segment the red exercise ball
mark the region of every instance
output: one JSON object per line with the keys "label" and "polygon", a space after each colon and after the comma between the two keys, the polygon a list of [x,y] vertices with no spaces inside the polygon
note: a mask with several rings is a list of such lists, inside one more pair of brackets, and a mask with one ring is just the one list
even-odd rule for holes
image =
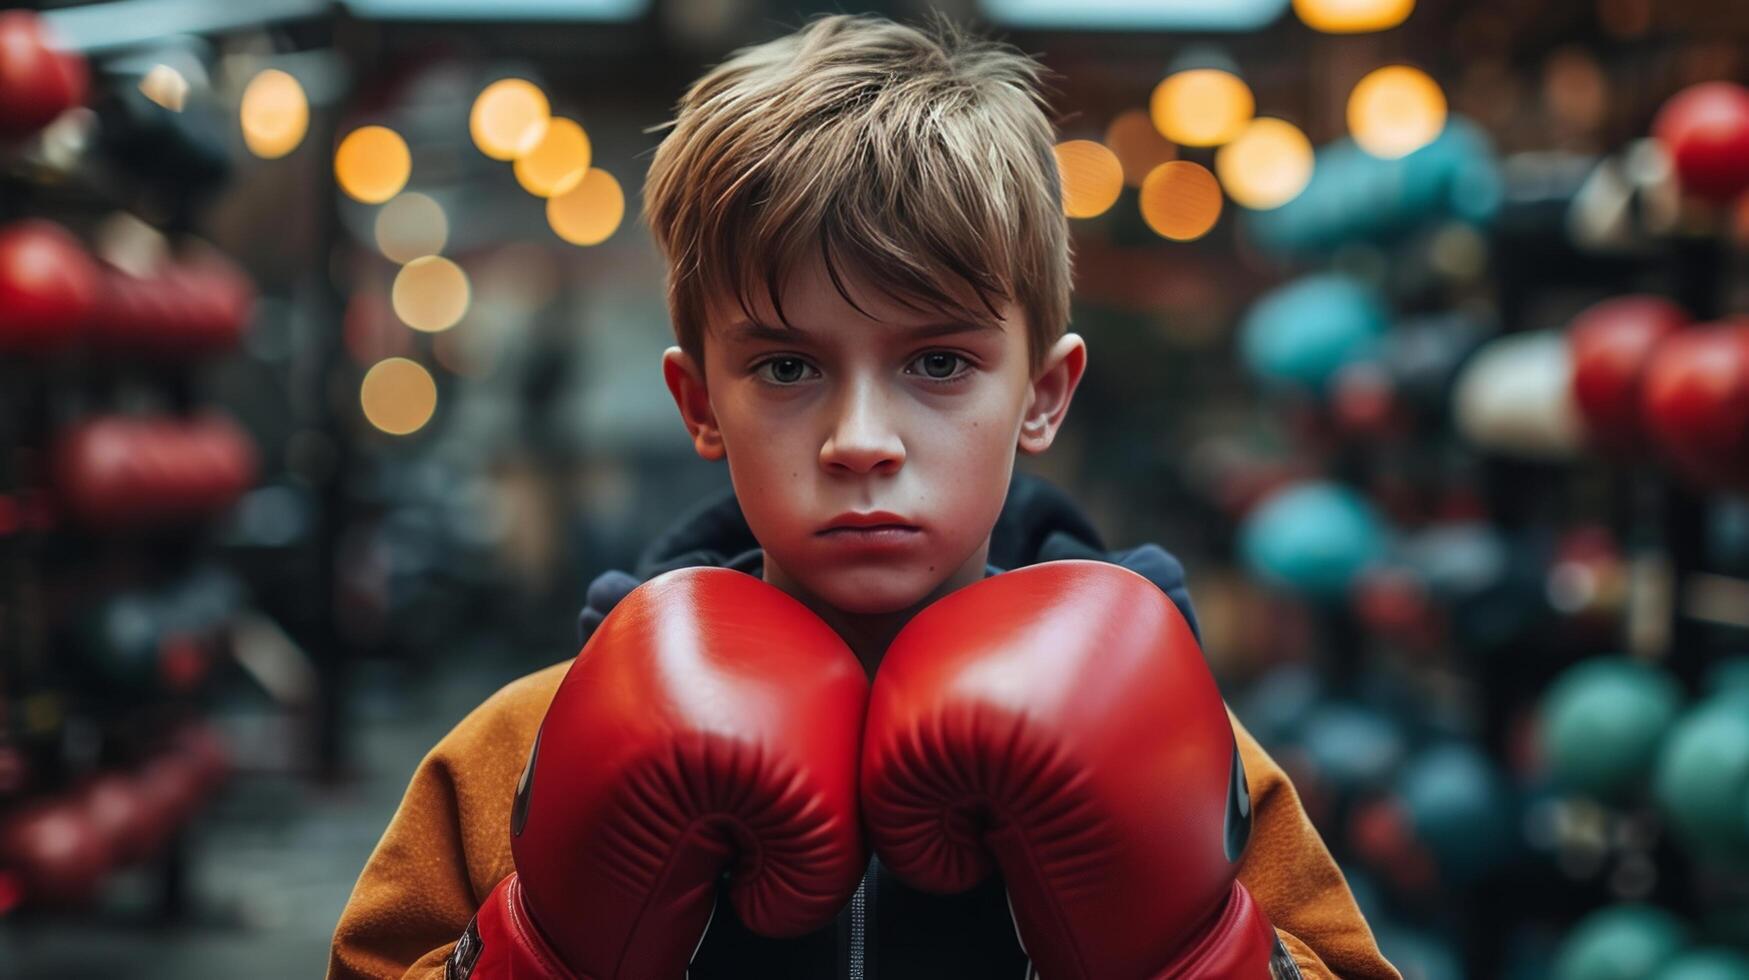
{"label": "red exercise ball", "polygon": [[1658,346],[1647,368],[1642,392],[1645,425],[1660,448],[1687,477],[1711,488],[1749,488],[1749,319],[1739,319],[1683,331]]}
{"label": "red exercise ball", "polygon": [[255,299],[253,284],[238,266],[216,253],[208,253],[186,262],[166,267],[150,278],[139,278],[118,270],[109,270],[103,279],[91,331],[94,345],[108,352],[176,357],[198,356],[235,349],[252,315]]}
{"label": "red exercise ball", "polygon": [[1573,392],[1593,445],[1618,454],[1629,453],[1644,446],[1647,437],[1640,420],[1640,380],[1653,350],[1661,340],[1689,323],[1688,315],[1673,302],[1657,296],[1633,295],[1615,298],[1593,305],[1572,321],[1568,335],[1573,364]]}
{"label": "red exercise ball", "polygon": [[0,138],[14,138],[26,135],[45,126],[67,109],[84,102],[88,83],[88,72],[83,57],[76,53],[56,50],[42,28],[41,19],[33,12],[22,10],[0,11]]}
{"label": "red exercise ball", "polygon": [[78,797],[92,821],[109,846],[111,862],[118,866],[131,865],[149,856],[148,844],[151,838],[148,808],[138,781],[121,772],[108,772],[97,776],[85,784]]}
{"label": "red exercise ball", "polygon": [[110,529],[148,526],[211,516],[228,507],[255,482],[258,456],[248,435],[233,422],[216,414],[189,419],[143,418],[104,415],[83,420],[58,436],[54,452],[54,471],[61,502],[66,511],[86,526]]}
{"label": "red exercise ball", "polygon": [[97,265],[72,235],[54,222],[29,218],[0,230],[0,352],[36,352],[68,346],[78,340],[96,302],[101,279]]}
{"label": "red exercise ball", "polygon": [[76,800],[55,799],[35,803],[8,815],[0,826],[0,866],[17,872],[24,881],[27,901],[53,905],[78,905],[93,899],[108,870],[109,847],[98,827]]}
{"label": "red exercise ball", "polygon": [[1718,81],[1698,84],[1682,90],[1665,103],[1654,120],[1653,135],[1667,150],[1684,190],[1713,201],[1728,201],[1749,186],[1749,90],[1735,83]]}

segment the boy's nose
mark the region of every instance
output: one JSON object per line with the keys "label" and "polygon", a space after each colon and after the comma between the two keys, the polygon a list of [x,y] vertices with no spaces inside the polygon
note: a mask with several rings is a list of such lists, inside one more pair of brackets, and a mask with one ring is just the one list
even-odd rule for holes
{"label": "boy's nose", "polygon": [[891,414],[873,385],[850,385],[840,400],[835,421],[821,450],[821,463],[826,469],[859,474],[900,468],[905,458],[904,445],[892,423]]}

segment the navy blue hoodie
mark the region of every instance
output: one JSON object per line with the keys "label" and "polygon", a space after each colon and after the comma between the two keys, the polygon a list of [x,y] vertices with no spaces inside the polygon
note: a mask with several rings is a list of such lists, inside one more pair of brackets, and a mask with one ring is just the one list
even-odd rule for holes
{"label": "navy blue hoodie", "polygon": [[[753,934],[744,927],[720,888],[715,913],[689,967],[688,980],[724,980],[735,978],[871,980],[878,977],[912,980],[1024,980],[1031,967],[1017,939],[1000,876],[993,875],[971,891],[949,897],[911,889],[872,858],[857,893],[833,925],[798,938],[775,940]],[[1171,598],[1201,640],[1179,560],[1154,543],[1117,551],[1107,550],[1094,528],[1063,492],[1042,479],[1016,473],[992,534],[986,574],[1057,559],[1093,559],[1122,565],[1148,578]],[[579,641],[584,643],[617,602],[644,580],[680,567],[719,566],[762,575],[762,554],[732,493],[726,491],[701,503],[645,548],[634,574],[611,570],[592,581],[579,622]]]}

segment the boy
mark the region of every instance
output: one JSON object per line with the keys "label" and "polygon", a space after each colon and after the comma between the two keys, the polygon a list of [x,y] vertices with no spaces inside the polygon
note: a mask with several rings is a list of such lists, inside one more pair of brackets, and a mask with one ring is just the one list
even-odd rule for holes
{"label": "boy", "polygon": [[[644,210],[670,266],[669,304],[679,343],[665,353],[661,370],[698,454],[728,463],[734,495],[709,502],[649,548],[635,576],[609,572],[592,584],[581,624],[590,655],[531,674],[487,699],[424,759],[338,924],[331,977],[453,976],[927,977],[1117,976],[1217,976],[1394,977],[1284,774],[1224,710],[1201,662],[1181,567],[1156,545],[1108,554],[1082,516],[1053,487],[1013,475],[1014,452],[1043,453],[1060,427],[1087,361],[1084,341],[1068,331],[1071,255],[1037,63],[1007,47],[964,37],[944,24],[927,33],[873,17],[837,15],[730,57],[689,90],[647,176]],[[1184,799],[1150,796],[1145,818],[1156,840],[1113,840],[1139,804],[1115,799],[1079,836],[1118,856],[1082,892],[1023,862],[1048,853],[1015,851],[973,803],[945,803],[923,836],[966,816],[955,840],[923,840],[900,824],[919,808],[905,794],[997,766],[950,761],[981,746],[895,742],[876,720],[929,709],[928,670],[952,662],[961,671],[942,700],[968,695],[922,729],[951,740],[952,719],[986,713],[1012,684],[1033,684],[1019,700],[1041,717],[1112,677],[1075,725],[1134,734],[1145,782]],[[704,732],[697,758],[751,751],[751,763],[651,774],[605,761],[638,739],[673,738],[656,755],[680,759],[685,727]],[[1009,647],[1062,651],[1061,677],[993,661],[977,642],[1000,633]],[[1139,902],[1088,906],[1084,896],[1136,869],[1152,869]],[[927,862],[960,845],[978,849],[981,830],[1001,875]],[[1126,765],[1125,751],[1070,782],[1096,786]],[[1046,755],[1015,768],[1025,780],[1055,763]],[[686,809],[711,794],[731,800],[706,813]],[[1191,842],[1211,826],[1227,847]],[[1123,958],[1152,943],[1163,959]],[[617,824],[601,814],[615,806],[635,815]],[[1097,649],[1073,634],[1099,630]]]}

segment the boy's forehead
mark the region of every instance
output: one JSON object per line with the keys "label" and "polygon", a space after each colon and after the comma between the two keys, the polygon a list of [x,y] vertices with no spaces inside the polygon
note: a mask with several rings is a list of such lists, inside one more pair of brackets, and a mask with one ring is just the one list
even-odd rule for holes
{"label": "boy's forehead", "polygon": [[834,335],[856,333],[866,336],[874,329],[890,339],[907,342],[967,332],[1002,332],[1002,322],[990,320],[971,322],[945,315],[941,317],[917,322],[884,322],[868,324],[852,324],[843,320],[826,322],[821,326],[812,326],[792,319],[792,327],[772,322],[751,320],[742,315],[732,318],[717,333],[728,343],[791,342],[803,339],[823,339]]}
{"label": "boy's forehead", "polygon": [[749,308],[744,309],[735,296],[722,297],[712,306],[711,332],[729,341],[778,340],[816,333],[835,333],[841,330],[878,331],[902,338],[937,335],[974,328],[1002,331],[1016,313],[1011,306],[1000,319],[987,315],[974,295],[964,298],[967,308],[983,315],[972,321],[963,310],[955,310],[927,300],[893,295],[853,269],[840,268],[836,284],[819,258],[803,262],[778,279],[783,317],[779,317],[766,288],[753,288],[745,298]]}

